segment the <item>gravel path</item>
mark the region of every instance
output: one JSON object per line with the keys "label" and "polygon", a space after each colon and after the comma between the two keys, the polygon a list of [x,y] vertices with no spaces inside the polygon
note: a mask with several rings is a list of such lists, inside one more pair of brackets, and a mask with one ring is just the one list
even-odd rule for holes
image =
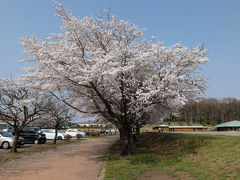
{"label": "gravel path", "polygon": [[15,161],[11,161],[5,165],[0,167],[0,179],[3,180],[96,180],[98,175],[98,170],[100,167],[100,163],[97,162],[97,158],[105,153],[109,146],[116,141],[120,137],[114,136],[108,136],[110,137],[94,138],[90,138],[85,140],[78,143],[70,144],[61,146],[54,150],[50,150],[19,159]]}

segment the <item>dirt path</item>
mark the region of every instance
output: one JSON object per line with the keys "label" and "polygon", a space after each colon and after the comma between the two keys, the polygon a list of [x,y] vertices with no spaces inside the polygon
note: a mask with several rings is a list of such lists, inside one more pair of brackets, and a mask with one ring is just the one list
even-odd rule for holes
{"label": "dirt path", "polygon": [[0,179],[3,180],[96,180],[98,173],[98,168],[100,167],[100,163],[97,162],[97,158],[101,155],[104,154],[109,146],[119,138],[115,136],[108,136],[110,137],[96,138],[90,138],[85,140],[78,143],[70,144],[61,146],[54,150],[51,150],[29,156],[29,157],[19,159],[15,161],[12,161],[3,166],[0,167]]}

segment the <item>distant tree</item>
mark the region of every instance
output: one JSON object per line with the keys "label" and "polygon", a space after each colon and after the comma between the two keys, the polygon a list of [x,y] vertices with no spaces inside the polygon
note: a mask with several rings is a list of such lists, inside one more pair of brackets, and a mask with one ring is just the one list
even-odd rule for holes
{"label": "distant tree", "polygon": [[137,125],[141,125],[149,120],[146,115],[151,113],[157,104],[167,104],[173,101],[176,106],[184,103],[202,93],[205,88],[205,79],[197,73],[198,66],[205,63],[209,60],[204,56],[208,51],[200,46],[190,49],[179,43],[167,48],[161,43],[155,43],[154,40],[148,42],[143,39],[144,30],[142,30],[135,25],[123,20],[118,21],[116,17],[107,12],[101,18],[86,17],[81,20],[77,18],[70,12],[66,11],[60,2],[56,10],[56,15],[63,20],[63,33],[52,35],[44,41],[42,41],[34,36],[22,38],[20,43],[25,49],[25,54],[31,55],[31,59],[28,59],[24,62],[35,62],[33,67],[26,68],[30,73],[22,77],[26,82],[31,82],[33,86],[41,84],[42,90],[56,92],[59,88],[64,92],[62,95],[69,95],[68,102],[65,98],[64,102],[81,113],[103,119],[114,124],[119,129],[124,154],[132,153],[132,129]]}
{"label": "distant tree", "polygon": [[50,95],[46,96],[42,109],[43,113],[44,111],[44,116],[41,118],[46,120],[42,121],[40,121],[40,124],[47,126],[54,129],[55,130],[55,134],[54,138],[53,143],[56,144],[57,138],[58,130],[63,128],[63,126],[65,126],[71,121],[74,116],[73,110],[72,112],[70,108],[70,107],[61,101],[58,100]]}
{"label": "distant tree", "polygon": [[21,129],[22,129],[29,124],[39,119],[41,111],[40,106],[42,102],[42,99],[38,92],[29,87],[26,86],[18,82],[8,79],[0,79],[0,119],[12,126],[13,126],[15,138],[14,143],[12,149],[13,152],[17,152],[17,145]]}
{"label": "distant tree", "polygon": [[240,101],[234,98],[226,98],[218,100],[219,99],[209,98],[203,98],[198,101],[199,102],[194,102],[188,103],[182,107],[179,112],[180,112],[180,117],[181,121],[188,122],[197,123],[207,125],[214,125],[233,120],[240,120]]}

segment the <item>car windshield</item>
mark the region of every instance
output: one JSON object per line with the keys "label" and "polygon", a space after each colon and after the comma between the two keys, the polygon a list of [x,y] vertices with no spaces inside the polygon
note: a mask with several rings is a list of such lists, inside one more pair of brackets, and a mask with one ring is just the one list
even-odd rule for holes
{"label": "car windshield", "polygon": [[42,133],[42,130],[39,128],[34,128],[35,132],[40,133]]}
{"label": "car windshield", "polygon": [[0,134],[4,137],[13,137],[13,135],[11,133],[7,132],[0,132]]}
{"label": "car windshield", "polygon": [[43,131],[39,129],[40,130],[35,131],[38,133],[43,133]]}

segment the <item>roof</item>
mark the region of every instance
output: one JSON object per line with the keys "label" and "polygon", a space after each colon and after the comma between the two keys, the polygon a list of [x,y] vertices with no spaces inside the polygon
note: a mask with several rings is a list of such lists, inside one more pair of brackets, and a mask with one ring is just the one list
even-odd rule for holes
{"label": "roof", "polygon": [[220,124],[216,126],[215,127],[215,128],[224,127],[240,127],[240,121],[235,120],[233,121],[232,121]]}
{"label": "roof", "polygon": [[202,126],[169,126],[169,128],[206,128],[208,127]]}
{"label": "roof", "polygon": [[160,125],[159,126],[159,127],[163,127],[176,128],[208,128],[204,126],[171,126],[162,124]]}
{"label": "roof", "polygon": [[169,127],[169,125],[166,125],[163,124],[159,125],[159,127]]}

